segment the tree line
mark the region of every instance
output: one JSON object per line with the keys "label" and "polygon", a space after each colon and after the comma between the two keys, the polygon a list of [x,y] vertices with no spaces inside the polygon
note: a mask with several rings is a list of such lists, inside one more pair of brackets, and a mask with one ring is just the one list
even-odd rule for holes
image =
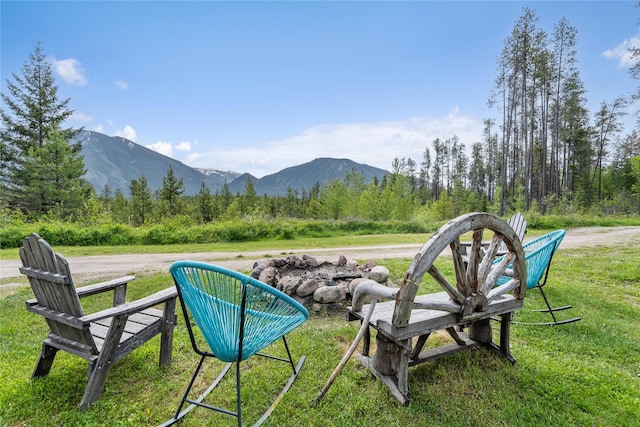
{"label": "tree line", "polygon": [[[628,103],[639,98],[640,92],[602,102],[597,112],[588,111],[586,93],[577,64],[577,30],[563,17],[549,33],[538,27],[536,12],[526,6],[506,40],[498,58],[494,88],[489,97],[489,104],[497,113],[497,118],[484,119],[483,139],[466,144],[455,135],[436,138],[417,161],[407,157],[392,159],[389,175],[366,183],[363,176],[353,171],[340,180],[315,185],[299,192],[289,188],[285,196],[257,195],[252,181],[248,180],[242,193],[232,194],[226,184],[213,191],[203,183],[197,196],[185,196],[183,183],[169,167],[161,189],[152,193],[144,176],[131,181],[128,194],[105,187],[96,192],[84,178],[85,170],[77,137],[81,129],[66,128],[62,125],[73,112],[69,107],[70,99],[59,100],[53,73],[39,42],[23,67],[21,75],[13,73],[2,96],[3,106],[0,110],[2,148],[0,152],[0,207],[11,215],[22,215],[27,219],[39,219],[46,215],[64,219],[97,218],[134,225],[153,223],[168,217],[185,216],[201,223],[252,216],[333,219],[358,219],[380,221],[428,218],[447,219],[467,211],[488,211],[503,216],[515,211],[561,214],[571,212],[638,214],[640,210],[640,138],[636,130],[622,136],[622,122]],[[640,49],[631,49],[637,64],[630,71],[633,78],[640,78]]]}

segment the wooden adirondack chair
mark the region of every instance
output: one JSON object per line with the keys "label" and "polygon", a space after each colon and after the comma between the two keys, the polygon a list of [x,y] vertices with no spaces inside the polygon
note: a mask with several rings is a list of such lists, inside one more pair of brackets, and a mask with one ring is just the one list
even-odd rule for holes
{"label": "wooden adirondack chair", "polygon": [[[19,270],[27,276],[36,298],[25,302],[28,311],[44,316],[49,326],[48,336],[43,342],[40,356],[31,378],[48,375],[58,349],[89,360],[88,381],[80,406],[83,411],[100,398],[110,366],[156,335],[161,333],[160,366],[171,362],[173,330],[176,321],[175,308],[177,293],[174,286],[133,302],[125,302],[127,283],[135,279],[133,275],[97,284],[75,288],[67,261],[59,254],[55,254],[49,244],[37,234],[33,234],[23,240],[23,245],[19,252],[23,265]],[[113,290],[113,307],[90,314],[85,314],[79,298]],[[164,303],[163,311],[152,307]]]}
{"label": "wooden adirondack chair", "polygon": [[[506,221],[511,227],[514,230],[515,234],[520,240],[522,242],[526,233],[527,226],[527,222],[522,214],[518,212],[511,217]],[[498,247],[496,254],[496,256],[500,256],[505,254],[509,251],[506,245],[503,241]],[[471,242],[461,242],[461,253],[464,257],[468,256],[467,251],[471,246]],[[489,242],[481,244],[485,252],[489,246]]]}

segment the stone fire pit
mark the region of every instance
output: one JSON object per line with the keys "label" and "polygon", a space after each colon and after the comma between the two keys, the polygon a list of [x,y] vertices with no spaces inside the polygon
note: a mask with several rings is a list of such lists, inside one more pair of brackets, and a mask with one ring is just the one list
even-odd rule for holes
{"label": "stone fire pit", "polygon": [[293,255],[283,259],[271,259],[255,263],[251,276],[280,290],[314,311],[319,311],[325,308],[330,308],[350,300],[357,285],[364,280],[370,279],[388,286],[389,272],[386,267],[378,266],[371,260],[362,265],[347,260],[342,254],[335,263],[328,261],[322,261],[307,255],[299,257]]}

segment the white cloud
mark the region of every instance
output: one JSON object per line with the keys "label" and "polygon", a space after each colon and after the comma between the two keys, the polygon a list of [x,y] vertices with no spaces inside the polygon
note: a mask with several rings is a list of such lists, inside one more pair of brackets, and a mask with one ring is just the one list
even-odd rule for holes
{"label": "white cloud", "polygon": [[612,49],[606,50],[602,54],[605,58],[618,60],[618,68],[628,68],[632,66],[636,61],[632,57],[630,50],[632,48],[640,48],[640,35],[637,35],[629,39],[625,40],[620,44]]}
{"label": "white cloud", "polygon": [[130,125],[126,125],[124,129],[121,131],[117,130],[114,134],[116,136],[123,137],[131,141],[135,142],[136,140],[136,133],[134,129]]}
{"label": "white cloud", "polygon": [[461,115],[456,105],[446,116],[437,118],[416,117],[402,121],[371,123],[326,124],[307,129],[300,134],[282,140],[272,141],[252,146],[240,146],[218,147],[205,152],[193,152],[184,158],[184,162],[193,166],[247,172],[259,177],[273,173],[285,168],[308,162],[319,157],[348,158],[354,161],[389,170],[394,158],[411,158],[419,164],[422,160],[425,150],[429,148],[433,159],[433,140],[452,138],[455,134],[468,149],[475,142],[482,141],[483,120]]}
{"label": "white cloud", "polygon": [[72,115],[71,114],[70,119],[80,122],[91,122],[95,119],[89,115],[84,113],[74,111]]}
{"label": "white cloud", "polygon": [[167,142],[161,141],[157,141],[157,142],[153,144],[145,145],[145,147],[164,155],[169,157],[173,157],[173,149],[172,144]]}
{"label": "white cloud", "polygon": [[[155,151],[169,157],[174,157],[175,152],[184,152],[189,153],[192,148],[192,143],[188,141],[182,141],[174,146],[172,143],[163,141],[158,141],[153,144],[145,145],[145,147]],[[197,145],[197,141],[193,144]]]}
{"label": "white cloud", "polygon": [[175,149],[178,151],[190,152],[192,148],[192,146],[191,142],[187,141],[182,141],[177,145],[176,145]]}
{"label": "white cloud", "polygon": [[97,124],[93,129],[95,132],[104,133],[104,126],[101,124]]}
{"label": "white cloud", "polygon": [[81,67],[81,63],[75,59],[71,58],[62,60],[58,60],[54,57],[51,57],[49,61],[52,65],[55,71],[63,80],[72,85],[83,86],[87,84],[88,80],[85,74],[85,70]]}
{"label": "white cloud", "polygon": [[116,87],[121,90],[123,91],[127,91],[129,86],[127,82],[120,80],[119,80],[115,82]]}

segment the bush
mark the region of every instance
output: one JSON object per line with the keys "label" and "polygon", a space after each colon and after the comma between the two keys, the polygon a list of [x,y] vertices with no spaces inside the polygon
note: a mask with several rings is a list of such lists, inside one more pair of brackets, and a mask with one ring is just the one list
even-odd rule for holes
{"label": "bush", "polygon": [[[352,219],[347,221],[331,220],[303,220],[285,219],[271,220],[252,217],[198,225],[185,216],[165,220],[161,223],[136,228],[131,226],[109,222],[96,225],[86,225],[78,223],[64,222],[58,220],[38,223],[28,223],[16,221],[3,221],[3,226],[0,230],[0,248],[13,248],[20,247],[23,238],[34,232],[38,233],[52,245],[59,246],[109,246],[142,244],[151,245],[232,242],[243,242],[270,239],[290,240],[300,237],[316,238],[346,235],[382,234],[387,233],[400,234],[421,234],[432,233],[442,225],[442,221],[404,221],[384,222],[368,221]],[[640,219],[636,216],[558,215],[542,215],[530,212],[525,214],[530,229],[549,230],[565,228],[601,226],[640,225]]]}

